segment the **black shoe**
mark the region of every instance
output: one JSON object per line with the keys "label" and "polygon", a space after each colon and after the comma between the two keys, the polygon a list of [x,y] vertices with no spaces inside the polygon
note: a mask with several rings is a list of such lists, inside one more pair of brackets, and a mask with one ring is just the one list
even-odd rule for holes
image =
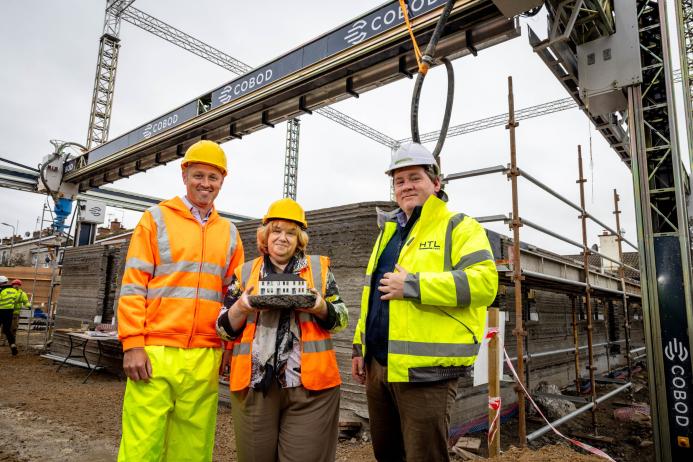
{"label": "black shoe", "polygon": [[18,355],[18,349],[16,345],[14,344],[13,344],[9,347],[11,347],[12,355],[14,356]]}

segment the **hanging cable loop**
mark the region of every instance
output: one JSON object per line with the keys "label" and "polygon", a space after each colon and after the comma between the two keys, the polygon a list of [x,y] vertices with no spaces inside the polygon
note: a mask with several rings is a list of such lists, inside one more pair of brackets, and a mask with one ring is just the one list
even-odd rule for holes
{"label": "hanging cable loop", "polygon": [[[400,0],[400,5],[412,42],[418,66],[418,72],[411,101],[411,124],[412,140],[420,144],[420,136],[418,122],[419,102],[424,79],[430,67],[434,64],[435,50],[453,6],[455,0],[448,0],[443,9],[437,23],[432,36],[424,52],[421,53],[411,26],[407,7],[404,0]],[[433,153],[436,160],[440,165],[439,156],[446,138],[449,126],[454,95],[454,72],[451,62],[446,58],[442,58],[441,62],[445,65],[448,79],[446,106],[439,137]]]}

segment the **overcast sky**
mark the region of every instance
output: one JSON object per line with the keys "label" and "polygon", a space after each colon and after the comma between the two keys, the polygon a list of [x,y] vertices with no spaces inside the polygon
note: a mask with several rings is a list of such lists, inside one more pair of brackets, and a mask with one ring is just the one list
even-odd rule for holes
{"label": "overcast sky", "polygon": [[[0,8],[0,156],[35,166],[51,151],[50,138],[85,143],[97,55],[106,1],[82,0],[4,0]],[[270,1],[243,2],[211,0],[183,1],[136,0],[134,6],[251,65],[259,65],[379,5],[382,1],[353,0],[336,3],[315,0],[296,2]],[[631,173],[580,111],[575,109],[521,122],[517,130],[518,165],[565,196],[578,202],[576,145],[583,144],[588,210],[614,228],[612,192],[616,187],[622,198],[622,223],[630,240],[636,241]],[[110,133],[112,139],[232,79],[235,75],[125,22],[121,30],[121,42]],[[389,164],[390,149],[315,114],[301,116],[298,200],[308,210],[357,202],[389,199],[389,182],[383,172]],[[451,125],[507,112],[507,76],[514,76],[516,110],[569,96],[528,45],[525,22],[521,37],[454,62],[457,89]],[[229,161],[229,174],[216,204],[220,210],[261,217],[270,202],[282,197],[285,123],[224,145]],[[335,105],[337,109],[397,139],[409,137],[409,105],[413,82],[406,79]],[[445,174],[510,162],[508,131],[500,127],[448,139],[441,157]],[[510,213],[510,183],[499,175],[452,182],[448,186],[452,208],[474,216]],[[520,180],[520,215],[579,241],[581,234],[577,213],[525,181]],[[179,161],[110,185],[117,188],[165,198],[183,193]],[[34,230],[44,199],[39,195],[3,189],[0,221],[18,225],[21,232]],[[430,71],[423,93],[420,121],[422,133],[438,128],[443,113],[445,84],[442,67]],[[523,227],[522,240],[553,250],[572,254],[575,249]],[[135,226],[140,214],[109,208],[111,218],[124,218],[126,226]],[[595,242],[601,228],[593,223],[589,228],[590,243]],[[496,224],[489,228],[508,234],[507,226]],[[9,235],[9,228],[0,227],[0,236]],[[530,22],[543,30],[540,20]]]}

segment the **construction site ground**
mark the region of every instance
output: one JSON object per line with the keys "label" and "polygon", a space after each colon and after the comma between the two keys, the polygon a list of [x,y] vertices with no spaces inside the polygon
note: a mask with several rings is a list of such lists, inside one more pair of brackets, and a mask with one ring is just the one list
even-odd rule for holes
{"label": "construction site ground", "polygon": [[[81,383],[88,372],[82,368],[67,366],[57,372],[57,363],[40,357],[33,349],[27,351],[21,344],[19,357],[11,357],[8,346],[0,347],[0,420],[3,430],[0,434],[0,462],[39,461],[115,461],[120,435],[120,423],[122,400],[125,384],[117,376],[106,373],[95,373],[86,384]],[[629,398],[625,394],[601,406],[598,413],[599,433],[614,438],[614,444],[591,443],[603,449],[617,461],[645,461],[654,460],[650,422],[622,422],[614,420],[613,411]],[[604,460],[572,448],[555,436],[547,434],[523,450],[509,447],[516,442],[516,424],[512,421],[504,425],[502,431],[503,456],[494,460],[505,461],[595,461]],[[214,453],[214,461],[236,461],[235,445],[230,408],[220,404]],[[336,461],[374,461],[370,444],[367,437],[341,440],[338,446]],[[588,411],[560,428],[568,434],[591,433],[591,415]],[[639,388],[634,397],[636,401],[647,401],[647,389],[643,386],[645,377],[641,372],[635,379]],[[473,435],[483,440],[481,453],[485,454],[485,433]],[[528,431],[538,428],[539,424],[530,419],[528,423]],[[454,455],[453,460],[464,460]]]}

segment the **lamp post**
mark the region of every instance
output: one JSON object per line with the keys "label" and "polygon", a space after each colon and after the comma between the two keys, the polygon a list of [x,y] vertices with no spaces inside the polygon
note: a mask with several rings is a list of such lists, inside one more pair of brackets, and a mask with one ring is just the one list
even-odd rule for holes
{"label": "lamp post", "polygon": [[12,255],[13,249],[14,237],[16,229],[14,225],[9,224],[3,222],[2,225],[7,226],[12,228],[12,233],[10,247],[9,257],[8,266],[11,266],[12,262]]}

